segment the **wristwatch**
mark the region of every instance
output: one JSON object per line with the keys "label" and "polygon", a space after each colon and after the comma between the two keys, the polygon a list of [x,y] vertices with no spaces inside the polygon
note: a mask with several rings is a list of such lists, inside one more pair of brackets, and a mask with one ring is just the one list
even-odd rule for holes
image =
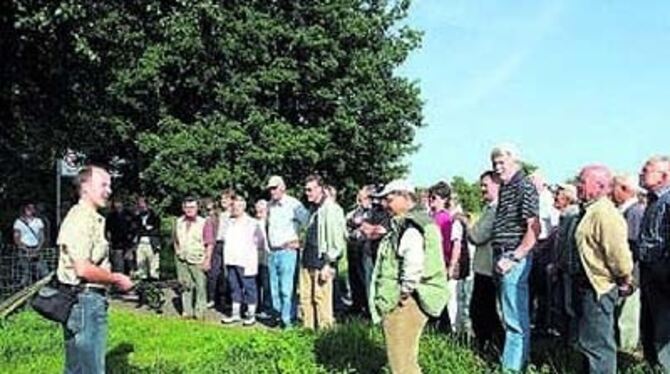
{"label": "wristwatch", "polygon": [[522,260],[518,258],[517,258],[514,253],[513,251],[512,251],[505,254],[504,257],[513,262],[518,263]]}

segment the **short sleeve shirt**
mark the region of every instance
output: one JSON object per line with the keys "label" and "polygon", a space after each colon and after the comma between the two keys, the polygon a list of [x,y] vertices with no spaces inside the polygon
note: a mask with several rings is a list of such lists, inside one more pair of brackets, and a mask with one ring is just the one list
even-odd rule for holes
{"label": "short sleeve shirt", "polygon": [[20,239],[22,243],[29,247],[36,247],[39,243],[39,239],[40,231],[44,230],[44,225],[41,219],[36,217],[34,217],[29,220],[25,220],[20,218],[15,221],[13,227],[14,230],[20,232]]}
{"label": "short sleeve shirt", "polygon": [[[70,209],[61,226],[57,241],[60,253],[58,262],[57,275],[60,282],[76,286],[83,282],[78,278],[74,269],[74,262],[80,260],[88,260],[93,264],[107,270],[110,270],[109,253],[109,246],[105,236],[105,218],[90,206],[79,203]],[[105,285],[96,285],[103,287]]]}
{"label": "short sleeve shirt", "polygon": [[539,195],[535,187],[525,175],[522,170],[514,175],[510,181],[502,185],[499,192],[499,200],[493,226],[493,233],[492,246],[495,254],[498,255],[501,253],[514,250],[520,245],[527,228],[527,220],[534,217],[539,217]]}

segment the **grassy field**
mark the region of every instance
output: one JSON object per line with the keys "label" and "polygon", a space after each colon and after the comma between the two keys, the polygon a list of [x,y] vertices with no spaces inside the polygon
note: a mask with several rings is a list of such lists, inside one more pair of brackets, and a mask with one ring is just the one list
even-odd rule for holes
{"label": "grassy field", "polygon": [[[165,317],[116,308],[110,312],[110,334],[108,344],[107,364],[109,373],[372,373],[387,372],[381,332],[362,323],[354,322],[339,327],[331,331],[316,334],[298,329],[287,331],[270,330],[262,328],[223,327],[217,324],[185,321],[172,317]],[[0,325],[0,373],[62,373],[62,332],[60,327],[44,320],[28,310],[12,317]],[[422,339],[420,360],[424,373],[488,373],[497,371],[462,345],[446,337],[428,333]],[[530,371],[536,373],[578,373],[574,357],[549,344],[534,356],[535,364]],[[633,362],[627,364],[626,373],[643,373],[643,367]]]}

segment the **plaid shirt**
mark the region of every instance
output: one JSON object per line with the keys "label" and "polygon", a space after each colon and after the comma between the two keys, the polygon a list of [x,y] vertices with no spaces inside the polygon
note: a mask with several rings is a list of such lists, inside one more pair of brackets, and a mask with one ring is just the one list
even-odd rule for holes
{"label": "plaid shirt", "polygon": [[638,242],[638,246],[640,261],[649,263],[670,257],[670,185],[658,191],[649,194],[649,202],[642,220]]}

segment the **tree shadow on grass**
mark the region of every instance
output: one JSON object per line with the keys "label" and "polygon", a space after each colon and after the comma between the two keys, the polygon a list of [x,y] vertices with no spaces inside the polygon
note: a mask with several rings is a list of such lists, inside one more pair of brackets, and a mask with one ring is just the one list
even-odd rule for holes
{"label": "tree shadow on grass", "polygon": [[123,342],[116,346],[106,354],[106,368],[109,373],[125,373],[136,372],[129,362],[129,355],[134,352],[134,345],[127,342]]}
{"label": "tree shadow on grass", "polygon": [[172,374],[181,374],[186,372],[184,368],[175,363],[170,362],[163,360],[159,357],[155,362],[149,363],[143,366],[135,365],[131,364],[129,360],[129,355],[135,351],[134,345],[124,341],[116,346],[106,354],[106,373],[111,374],[125,374],[130,373],[147,374],[151,373]]}
{"label": "tree shadow on grass", "polygon": [[317,362],[328,370],[335,372],[361,373],[380,373],[386,362],[385,352],[380,342],[375,337],[375,330],[361,323],[354,322],[347,325],[340,325],[330,330],[318,333],[314,348]]}

